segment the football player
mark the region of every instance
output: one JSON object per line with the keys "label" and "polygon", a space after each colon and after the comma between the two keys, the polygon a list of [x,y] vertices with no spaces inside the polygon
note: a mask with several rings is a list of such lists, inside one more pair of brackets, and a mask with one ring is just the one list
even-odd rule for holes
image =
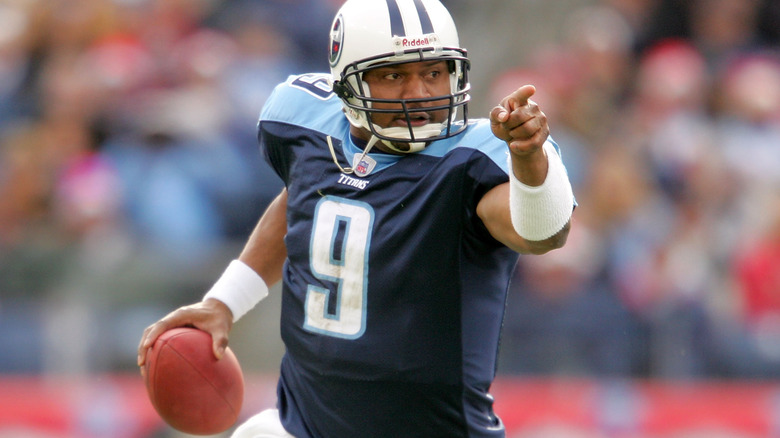
{"label": "football player", "polygon": [[268,286],[282,281],[281,333],[286,349],[280,368],[277,408],[252,417],[234,432],[234,437],[504,437],[502,421],[494,414],[490,386],[493,380],[509,279],[519,254],[541,254],[565,244],[575,201],[559,149],[550,137],[545,115],[531,99],[535,87],[524,85],[502,100],[485,119],[468,119],[469,63],[451,16],[439,0],[348,0],[337,13],[330,32],[330,74],[295,75],[276,88],[262,110],[257,130],[262,152],[286,186],[265,212],[238,258],[232,262],[201,302],[177,309],[145,330],[139,348],[139,365],[144,363],[147,350],[163,331],[189,323],[212,334],[216,357],[223,353],[231,326],[268,293]]}

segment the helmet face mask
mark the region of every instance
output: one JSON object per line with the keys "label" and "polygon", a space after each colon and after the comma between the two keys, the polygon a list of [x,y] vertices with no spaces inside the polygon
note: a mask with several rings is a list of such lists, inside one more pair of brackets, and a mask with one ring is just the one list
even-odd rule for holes
{"label": "helmet face mask", "polygon": [[[467,78],[467,68],[455,69],[453,60],[448,61],[449,73],[451,77],[456,75],[455,71],[460,70],[454,91],[451,83],[449,93],[430,97],[403,99],[391,99],[372,97],[368,83],[363,79],[364,73],[376,68],[390,68],[406,63],[430,60],[419,53],[420,60],[408,60],[375,64],[368,60],[369,67],[360,67],[359,63],[350,64],[340,80],[335,83],[334,88],[342,99],[349,114],[357,118],[366,118],[368,130],[380,139],[390,142],[410,142],[431,141],[450,137],[459,134],[467,125],[467,105],[470,99],[469,92],[470,88]],[[374,122],[374,116],[380,114],[392,114],[401,116],[405,120],[407,128],[381,128]],[[441,121],[435,121],[428,126],[416,129],[412,127],[412,114],[421,112],[446,114]],[[468,67],[468,61],[465,53],[457,59]],[[399,129],[404,129],[409,132],[399,132]]]}
{"label": "helmet face mask", "polygon": [[[331,71],[333,78],[333,89],[342,100],[347,117],[352,125],[367,130],[391,149],[400,153],[416,152],[423,149],[430,141],[456,136],[466,128],[470,86],[468,79],[469,63],[466,50],[459,47],[455,26],[449,14],[438,0],[350,0],[345,3],[334,21],[331,34]],[[379,98],[372,96],[369,84],[363,78],[371,69],[399,67],[404,63],[446,61],[449,78],[449,93],[430,97],[406,99]],[[376,116],[392,113],[406,121],[405,127],[383,127],[374,122]],[[441,121],[433,121],[423,126],[413,126],[413,113],[444,114]],[[393,19],[393,7],[404,13],[404,26],[399,26],[400,13]],[[402,31],[411,35],[396,35]],[[421,33],[426,30],[435,32]]]}

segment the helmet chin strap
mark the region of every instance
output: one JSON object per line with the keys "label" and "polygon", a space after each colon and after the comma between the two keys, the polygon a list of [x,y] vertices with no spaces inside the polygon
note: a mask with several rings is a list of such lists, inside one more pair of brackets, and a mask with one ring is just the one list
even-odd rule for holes
{"label": "helmet chin strap", "polygon": [[[427,144],[424,142],[403,142],[409,145],[409,150],[401,150],[387,140],[381,140],[385,145],[392,150],[396,151],[403,154],[417,152],[424,149]],[[332,141],[331,136],[326,136],[327,142],[332,158],[337,167],[345,174],[355,174],[354,167],[343,167],[339,164],[335,150]],[[369,153],[380,139],[377,135],[372,135],[362,152],[358,160],[353,160],[353,163],[362,161],[365,156]],[[381,129],[377,127],[378,132],[390,130],[392,131],[386,134],[401,134],[405,133],[406,137],[411,138],[408,129],[398,127]],[[385,132],[379,132],[384,136]],[[432,134],[427,135],[432,137]],[[398,130],[397,132],[391,130]]]}
{"label": "helmet chin strap", "polygon": [[[333,160],[336,165],[343,173],[348,174],[355,174],[354,168],[350,167],[343,167],[339,164],[335,150],[332,142],[331,135],[326,137],[330,152]],[[363,159],[369,152],[373,147],[379,140],[379,138],[373,135],[370,140],[369,140],[360,157],[357,161],[358,162],[362,161]]]}

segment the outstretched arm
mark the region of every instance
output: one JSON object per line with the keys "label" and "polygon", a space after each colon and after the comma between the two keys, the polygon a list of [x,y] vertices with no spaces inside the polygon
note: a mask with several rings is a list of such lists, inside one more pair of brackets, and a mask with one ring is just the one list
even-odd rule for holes
{"label": "outstretched arm", "polygon": [[568,178],[557,153],[547,140],[550,133],[546,117],[537,104],[529,99],[536,91],[532,85],[525,85],[506,97],[490,113],[491,128],[495,136],[507,142],[510,159],[510,182],[495,187],[483,197],[477,208],[477,212],[494,238],[520,253],[540,254],[564,246],[570,227],[570,218],[573,207],[573,196]]}
{"label": "outstretched arm", "polygon": [[181,307],[175,310],[145,329],[138,348],[138,365],[141,366],[145,363],[148,350],[162,333],[175,327],[192,326],[212,334],[214,355],[221,358],[228,343],[228,335],[234,321],[236,320],[267,294],[268,286],[276,283],[282,278],[282,267],[287,255],[284,240],[286,232],[286,213],[287,193],[284,189],[269,206],[250,236],[237,261],[232,262],[230,267],[201,302]]}

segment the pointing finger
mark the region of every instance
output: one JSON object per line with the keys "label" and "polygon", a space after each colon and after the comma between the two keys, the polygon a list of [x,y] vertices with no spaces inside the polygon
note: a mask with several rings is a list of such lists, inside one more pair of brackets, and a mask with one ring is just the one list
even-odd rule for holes
{"label": "pointing finger", "polygon": [[529,99],[535,94],[536,88],[532,85],[523,85],[507,97],[503,106],[510,111],[513,111],[528,104]]}

